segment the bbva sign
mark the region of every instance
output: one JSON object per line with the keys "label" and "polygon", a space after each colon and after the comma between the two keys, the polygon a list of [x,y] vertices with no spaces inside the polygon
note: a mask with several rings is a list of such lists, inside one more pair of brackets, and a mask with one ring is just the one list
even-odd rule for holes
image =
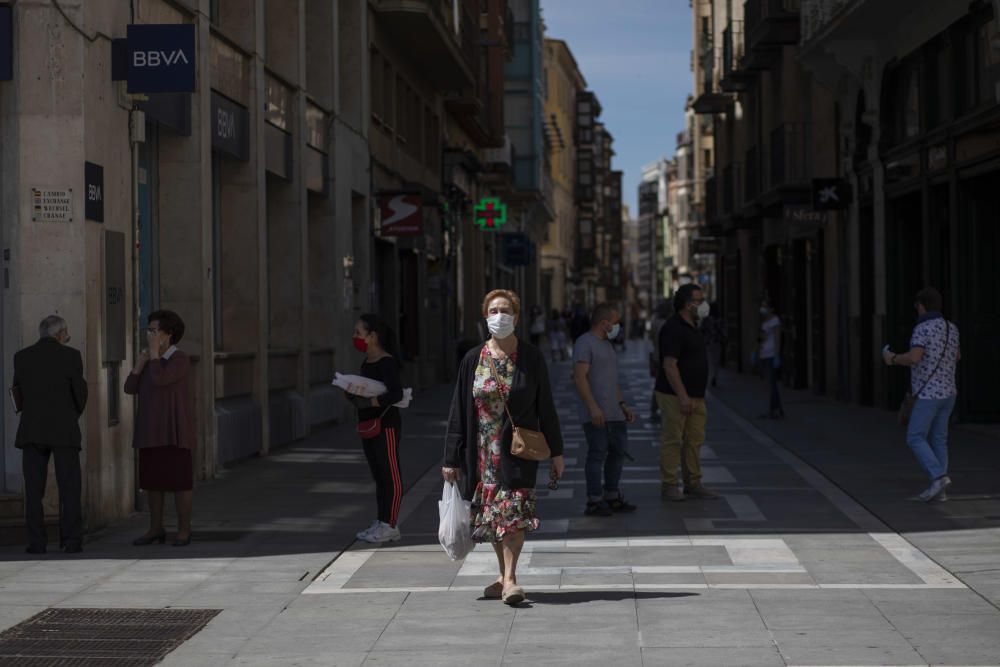
{"label": "bbva sign", "polygon": [[194,24],[130,24],[127,29],[128,68],[127,75],[127,91],[132,93],[196,92],[196,71],[195,28]]}

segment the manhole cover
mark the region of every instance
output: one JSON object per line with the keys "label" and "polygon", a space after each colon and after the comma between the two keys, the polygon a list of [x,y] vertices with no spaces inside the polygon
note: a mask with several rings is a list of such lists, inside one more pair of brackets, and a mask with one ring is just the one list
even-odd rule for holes
{"label": "manhole cover", "polygon": [[198,632],[222,610],[210,609],[68,609],[47,610],[0,633],[0,663],[29,667],[58,666],[122,665],[137,666],[153,665]]}

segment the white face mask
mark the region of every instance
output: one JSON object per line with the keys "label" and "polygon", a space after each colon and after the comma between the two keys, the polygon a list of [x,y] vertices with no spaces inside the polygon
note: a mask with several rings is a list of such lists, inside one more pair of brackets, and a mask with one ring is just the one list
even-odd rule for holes
{"label": "white face mask", "polygon": [[514,316],[506,313],[498,313],[487,317],[487,322],[489,331],[494,338],[499,339],[503,339],[507,338],[513,334],[515,326],[514,324],[515,320]]}
{"label": "white face mask", "polygon": [[759,311],[761,315],[762,316],[766,317],[769,313],[768,309],[764,307],[760,307]]}
{"label": "white face mask", "polygon": [[611,329],[607,334],[609,340],[613,340],[617,338],[620,333],[621,327],[620,323],[617,323],[611,326],[613,327]]}
{"label": "white face mask", "polygon": [[697,314],[698,318],[702,320],[707,318],[710,314],[710,305],[706,302],[702,302],[697,309]]}

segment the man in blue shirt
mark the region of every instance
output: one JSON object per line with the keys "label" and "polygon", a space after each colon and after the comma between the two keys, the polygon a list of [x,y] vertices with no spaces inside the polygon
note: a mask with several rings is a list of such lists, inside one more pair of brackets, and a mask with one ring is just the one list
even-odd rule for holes
{"label": "man in blue shirt", "polygon": [[596,307],[591,318],[591,329],[576,340],[573,353],[575,384],[581,400],[580,415],[588,445],[588,450],[585,468],[588,498],[585,515],[609,516],[616,512],[632,512],[637,507],[625,501],[619,488],[627,447],[627,424],[634,421],[635,415],[624,401],[618,378],[618,359],[611,342],[620,334],[620,314],[614,306],[603,304]]}

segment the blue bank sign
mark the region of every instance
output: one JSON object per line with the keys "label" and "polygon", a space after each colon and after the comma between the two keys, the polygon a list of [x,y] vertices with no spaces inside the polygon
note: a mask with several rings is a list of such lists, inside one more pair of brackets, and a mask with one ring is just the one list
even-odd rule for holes
{"label": "blue bank sign", "polygon": [[129,93],[196,92],[196,80],[195,25],[189,24],[145,25],[133,24],[127,27],[127,89]]}

